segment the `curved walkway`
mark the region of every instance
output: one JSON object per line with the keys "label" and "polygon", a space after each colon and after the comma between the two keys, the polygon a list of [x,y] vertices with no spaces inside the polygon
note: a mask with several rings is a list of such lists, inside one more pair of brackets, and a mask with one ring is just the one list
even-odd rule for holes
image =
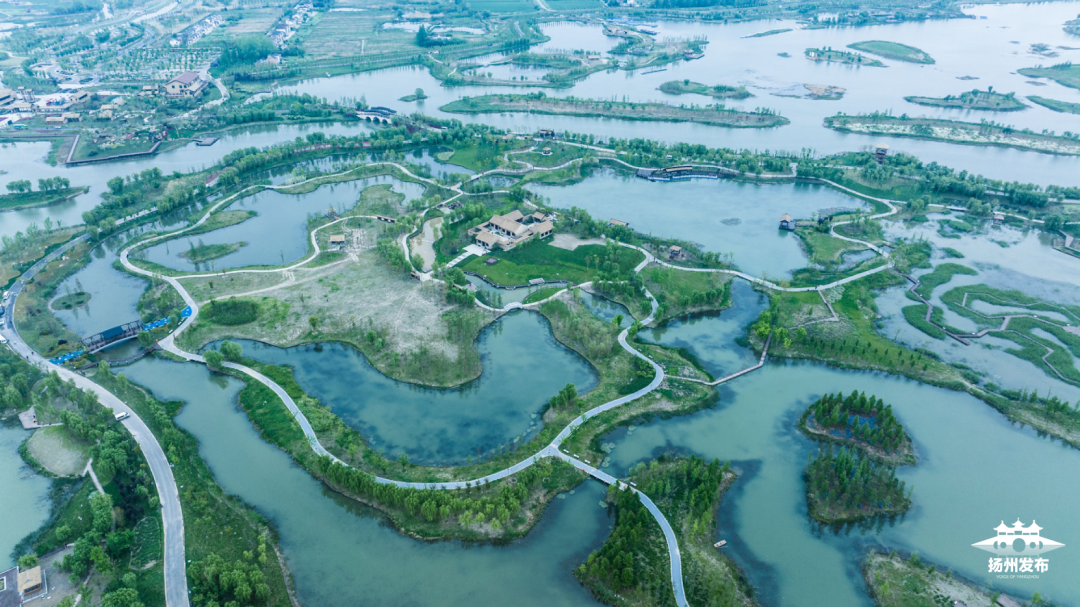
{"label": "curved walkway", "polygon": [[[631,394],[605,403],[587,411],[573,420],[546,446],[535,454],[507,468],[474,480],[425,483],[408,482],[375,477],[376,482],[417,489],[440,490],[454,490],[487,483],[507,477],[527,468],[543,458],[552,457],[568,462],[589,475],[608,484],[618,483],[619,488],[634,491],[656,519],[664,533],[668,548],[672,583],[677,604],[681,607],[688,607],[683,585],[680,553],[675,534],[666,518],[649,498],[632,487],[560,450],[573,431],[592,417],[647,395],[660,386],[666,377],[662,367],[628,344],[629,331],[625,328],[618,336],[619,345],[629,353],[647,362],[654,369],[654,378],[647,386]],[[127,258],[131,249],[162,239],[173,237],[203,224],[213,211],[250,189],[246,189],[215,204],[197,223],[178,231],[155,237],[128,247],[121,251],[120,262],[130,271],[143,276],[163,278],[173,286],[192,310],[189,319],[175,331],[159,342],[162,349],[189,361],[205,362],[202,356],[182,350],[175,344],[175,338],[193,324],[199,313],[198,305],[176,277],[159,275],[136,266]],[[618,243],[642,252],[646,257],[634,270],[639,273],[650,261],[679,270],[727,273],[767,288],[780,291],[820,291],[844,284],[889,268],[891,263],[824,285],[813,287],[783,287],[735,270],[681,268],[659,260],[640,247]],[[327,456],[339,464],[346,465],[323,447],[306,417],[285,390],[264,375],[243,365],[227,362],[225,366],[243,373],[265,385],[277,394],[301,427],[312,449],[321,456]],[[712,383],[712,385],[728,381],[763,366],[768,346],[768,339],[759,362],[752,367]],[[285,269],[294,268],[308,262],[321,252],[313,232],[312,237],[314,253],[306,259]],[[653,320],[659,304],[647,290],[653,311],[642,323],[646,325]],[[397,163],[380,163],[394,166],[414,178],[430,183],[435,183],[416,176]],[[887,257],[887,253],[866,242],[841,237],[845,240],[861,243]],[[877,218],[897,213],[897,208],[888,202],[881,201],[891,207],[889,212],[873,216]],[[283,268],[242,270],[236,272],[277,272]],[[459,196],[465,193],[453,188]],[[319,177],[295,185],[315,181]]]}
{"label": "curved walkway", "polygon": [[[17,332],[12,315],[0,320],[0,332],[7,338],[10,349],[45,371],[57,373],[62,380],[72,382],[80,389],[92,392],[97,396],[102,405],[118,413],[123,412],[129,414],[122,422],[139,446],[150,469],[159,496],[164,532],[164,582],[167,607],[189,607],[187,581],[183,514],[176,484],[170,465],[157,439],[137,414],[117,397],[101,386],[65,367],[52,364],[29,347]],[[12,309],[27,280],[31,279],[43,268],[87,237],[83,236],[71,241],[45,257],[24,273],[4,297]]]}

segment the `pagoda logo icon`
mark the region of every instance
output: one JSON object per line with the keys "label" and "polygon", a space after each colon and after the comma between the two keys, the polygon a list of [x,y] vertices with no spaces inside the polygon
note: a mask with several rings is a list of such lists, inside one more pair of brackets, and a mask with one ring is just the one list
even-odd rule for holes
{"label": "pagoda logo icon", "polygon": [[1033,556],[1048,552],[1064,546],[1064,544],[1051,540],[1041,535],[1041,528],[1033,520],[1030,526],[1025,527],[1019,519],[1010,527],[1003,522],[995,528],[996,536],[971,545],[971,546],[1002,556]]}

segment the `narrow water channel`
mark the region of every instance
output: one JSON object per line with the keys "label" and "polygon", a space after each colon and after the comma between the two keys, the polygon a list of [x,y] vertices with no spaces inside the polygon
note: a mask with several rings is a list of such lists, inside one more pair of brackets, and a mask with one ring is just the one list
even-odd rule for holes
{"label": "narrow water channel", "polygon": [[598,482],[586,482],[565,499],[554,499],[534,531],[522,540],[500,547],[464,544],[457,542],[425,543],[399,535],[377,512],[334,494],[293,463],[286,454],[262,441],[235,401],[241,385],[237,380],[211,376],[203,365],[145,359],[125,369],[128,378],[151,389],[160,398],[188,401],[176,422],[200,440],[200,452],[225,490],[240,497],[269,519],[279,534],[281,546],[296,584],[299,600],[305,605],[336,607],[399,605],[596,605],[589,594],[571,574],[611,529],[606,511],[598,506],[605,490]]}

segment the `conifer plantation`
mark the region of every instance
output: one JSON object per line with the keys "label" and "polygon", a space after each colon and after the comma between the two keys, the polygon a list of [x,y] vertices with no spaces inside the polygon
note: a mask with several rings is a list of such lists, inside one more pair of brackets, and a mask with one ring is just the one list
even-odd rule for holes
{"label": "conifer plantation", "polygon": [[882,399],[854,391],[845,398],[840,392],[824,395],[808,408],[801,421],[802,428],[813,437],[839,442],[850,443],[863,450],[871,457],[888,464],[915,464],[915,459],[910,438],[894,415],[891,406],[884,403]]}
{"label": "conifer plantation", "polygon": [[903,513],[911,507],[910,490],[895,476],[895,468],[874,462],[858,450],[843,448],[836,452],[830,447],[821,451],[808,464],[805,474],[808,504],[812,518],[822,523],[836,523],[849,522],[880,515],[890,515]]}

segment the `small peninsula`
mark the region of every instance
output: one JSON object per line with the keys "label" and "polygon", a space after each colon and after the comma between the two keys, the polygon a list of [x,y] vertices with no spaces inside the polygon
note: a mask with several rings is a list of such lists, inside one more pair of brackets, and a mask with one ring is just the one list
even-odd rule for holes
{"label": "small peninsula", "polygon": [[1028,96],[1027,99],[1034,103],[1047,108],[1053,111],[1063,113],[1080,114],[1080,103],[1067,102],[1038,96]]}
{"label": "small peninsula", "polygon": [[[84,186],[78,187],[65,187],[58,189],[51,189],[35,191],[30,190],[30,182],[26,180],[17,180],[8,184],[9,193],[0,195],[0,211],[15,210],[52,205],[72,199],[89,191],[88,187]],[[21,191],[13,189],[9,186],[25,184],[26,189]]]}
{"label": "small peninsula", "polygon": [[876,55],[893,60],[922,64],[934,64],[935,60],[930,55],[918,48],[894,42],[874,40],[849,44],[848,48]]}
{"label": "small peninsula", "polygon": [[1080,65],[1074,65],[1070,62],[1065,62],[1048,67],[1042,67],[1024,68],[1017,70],[1018,74],[1031,78],[1048,78],[1066,87],[1080,89]]}
{"label": "small peninsula", "polygon": [[764,128],[789,124],[788,120],[768,110],[746,112],[728,109],[721,105],[687,107],[655,103],[638,103],[576,98],[572,97],[560,98],[548,97],[541,92],[524,95],[487,95],[476,97],[464,97],[441,107],[441,111],[452,113],[470,114],[514,112],[582,117],[598,117],[645,121],[689,122],[739,128]]}
{"label": "small peninsula", "polygon": [[942,98],[911,96],[904,97],[906,101],[920,105],[938,107],[975,110],[1000,111],[1017,111],[1029,107],[1016,99],[1014,92],[1006,94],[993,92],[992,87],[985,91],[976,89],[956,95],[948,95]]}
{"label": "small peninsula", "polygon": [[685,79],[665,82],[658,89],[663,92],[671,95],[694,94],[700,94],[716,98],[739,99],[744,99],[754,96],[743,86],[732,86],[719,84],[710,86]]}
{"label": "small peninsula", "polygon": [[817,61],[838,63],[872,67],[886,67],[881,61],[867,57],[861,54],[847,51],[838,50],[834,50],[830,47],[823,48],[809,48],[805,50],[805,56],[809,59]]}
{"label": "small peninsula", "polygon": [[180,252],[179,256],[184,258],[193,263],[200,263],[222,257],[235,252],[248,243],[240,242],[238,243],[216,244],[192,246],[189,250]]}

